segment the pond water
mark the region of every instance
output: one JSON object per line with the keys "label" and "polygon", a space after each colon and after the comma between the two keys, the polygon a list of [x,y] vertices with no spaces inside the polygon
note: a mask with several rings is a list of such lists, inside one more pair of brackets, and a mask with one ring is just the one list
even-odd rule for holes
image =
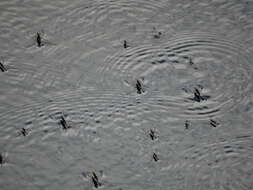
{"label": "pond water", "polygon": [[82,189],[121,190],[240,190],[251,190],[253,186],[253,84],[253,0],[99,0],[1,0],[0,5],[0,163],[0,186],[2,190],[24,189],[29,190],[78,190]]}

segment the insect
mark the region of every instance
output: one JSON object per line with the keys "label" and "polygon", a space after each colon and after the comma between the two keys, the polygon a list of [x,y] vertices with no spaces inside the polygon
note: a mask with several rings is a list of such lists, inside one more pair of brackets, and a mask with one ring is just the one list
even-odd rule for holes
{"label": "insect", "polygon": [[65,116],[61,116],[60,124],[61,124],[63,129],[65,130],[69,128],[70,128],[72,127],[68,125],[64,117]]}
{"label": "insect", "polygon": [[195,89],[194,96],[194,100],[198,102],[200,102],[202,99],[203,101],[203,99],[200,94],[199,90],[196,88]]}
{"label": "insect", "polygon": [[4,162],[4,159],[2,154],[0,152],[0,165],[2,166]]}
{"label": "insect", "polygon": [[0,62],[0,70],[3,72],[7,71],[7,70],[4,65]]}
{"label": "insect", "polygon": [[200,102],[204,100],[207,100],[211,97],[207,95],[201,95],[199,90],[196,88],[195,89],[194,94],[194,98],[190,99],[198,102]]}
{"label": "insect", "polygon": [[140,94],[144,92],[142,85],[143,84],[139,81],[141,80],[137,80],[136,82],[136,86],[135,84],[137,91],[137,93]]}
{"label": "insect", "polygon": [[39,32],[37,32],[37,36],[36,39],[38,47],[40,47],[44,45],[43,43],[42,45],[42,40],[41,36]]}
{"label": "insect", "polygon": [[202,102],[200,101],[206,100],[210,98],[211,97],[207,95],[203,96],[201,95],[199,90],[196,88],[195,89],[193,101],[194,100],[198,102]]}
{"label": "insect", "polygon": [[220,124],[216,121],[211,119],[210,119],[210,125],[213,127],[218,127],[216,126]]}
{"label": "insect", "polygon": [[21,129],[21,134],[24,136],[28,135],[28,131],[24,128]]}
{"label": "insect", "polygon": [[91,178],[95,188],[97,188],[102,185],[99,181],[97,176],[95,172],[92,172],[92,174]]}
{"label": "insect", "polygon": [[128,45],[126,40],[124,40],[124,48],[128,48],[130,46]]}
{"label": "insect", "polygon": [[157,137],[154,130],[152,129],[150,129],[149,135],[152,140],[155,140]]}
{"label": "insect", "polygon": [[187,119],[185,122],[185,129],[188,129],[190,124],[189,125],[189,121]]}
{"label": "insect", "polygon": [[156,153],[153,153],[153,158],[155,162],[156,160],[156,163],[159,159]]}
{"label": "insect", "polygon": [[[94,171],[92,172],[82,172],[82,175],[86,180],[89,176],[95,188],[99,188],[97,187],[102,186],[102,185],[101,181],[100,183],[97,175]],[[101,175],[103,172],[104,171],[100,171]]]}

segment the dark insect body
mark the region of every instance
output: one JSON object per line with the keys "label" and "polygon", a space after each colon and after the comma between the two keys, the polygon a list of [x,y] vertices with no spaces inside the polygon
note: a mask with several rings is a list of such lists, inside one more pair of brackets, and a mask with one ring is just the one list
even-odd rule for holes
{"label": "dark insect body", "polygon": [[1,153],[0,154],[0,165],[2,166],[4,163],[4,159]]}
{"label": "dark insect body", "polygon": [[126,40],[124,40],[124,47],[125,49],[129,47]]}
{"label": "dark insect body", "polygon": [[21,133],[23,136],[27,136],[28,134],[27,130],[24,128],[21,129]]}
{"label": "dark insect body", "polygon": [[97,176],[95,172],[92,172],[92,177],[91,178],[95,188],[97,188],[102,185],[99,181]]}
{"label": "dark insect body", "polygon": [[136,84],[137,93],[140,94],[144,92],[141,82],[138,80],[137,79]]}
{"label": "dark insect body", "polygon": [[190,125],[188,120],[186,120],[185,123],[185,129],[189,129],[189,125]]}
{"label": "dark insect body", "polygon": [[150,129],[150,131],[149,135],[151,139],[152,140],[154,140],[158,137],[155,135],[155,131],[152,129]]}
{"label": "dark insect body", "polygon": [[195,87],[194,98],[193,99],[198,102],[202,102],[200,101],[205,100],[210,97],[208,96],[205,97],[201,96],[200,91],[196,88]]}
{"label": "dark insect body", "polygon": [[220,124],[216,121],[211,119],[210,120],[210,125],[215,128],[216,127]]}
{"label": "dark insect body", "polygon": [[159,159],[156,153],[153,153],[153,158],[155,162],[156,160],[156,163]]}
{"label": "dark insect body", "polygon": [[39,47],[43,46],[41,37],[40,33],[37,32],[37,36],[36,39],[38,48]]}
{"label": "dark insect body", "polygon": [[66,130],[71,127],[67,124],[67,123],[64,117],[62,115],[61,117],[60,124],[61,124],[63,129]]}
{"label": "dark insect body", "polygon": [[0,70],[3,72],[7,71],[7,70],[4,65],[0,62]]}

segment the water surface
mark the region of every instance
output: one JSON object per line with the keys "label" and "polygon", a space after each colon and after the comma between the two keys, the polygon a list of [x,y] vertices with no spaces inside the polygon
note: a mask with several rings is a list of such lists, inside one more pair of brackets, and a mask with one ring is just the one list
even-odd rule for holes
{"label": "water surface", "polygon": [[[183,189],[192,190],[200,189],[207,190],[251,190],[253,186],[253,133],[252,126],[253,104],[252,87],[253,69],[253,0],[201,0],[144,0],[75,0],[71,1],[63,0],[0,0],[0,60],[2,64],[0,72],[0,159],[0,185],[2,190],[24,189],[39,190],[74,189],[96,189],[94,173],[97,177],[99,189],[121,190],[162,189],[179,190]],[[37,32],[41,36],[42,46],[38,47],[36,40]],[[67,124],[64,128],[62,117]]]}

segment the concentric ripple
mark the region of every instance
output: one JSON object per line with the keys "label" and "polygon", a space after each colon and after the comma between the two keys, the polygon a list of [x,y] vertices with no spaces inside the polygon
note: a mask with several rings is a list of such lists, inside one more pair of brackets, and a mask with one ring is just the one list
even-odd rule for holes
{"label": "concentric ripple", "polygon": [[[152,94],[150,103],[155,105],[157,110],[166,110],[164,111],[177,110],[176,114],[185,117],[209,117],[224,113],[230,110],[236,105],[247,98],[252,89],[252,66],[251,62],[252,56],[240,43],[218,38],[218,36],[201,33],[193,33],[191,34],[184,34],[176,36],[161,46],[154,46],[148,45],[134,48],[130,48],[124,51],[121,51],[112,56],[107,57],[104,63],[97,70],[101,76],[101,81],[106,87],[114,89],[124,85],[133,91],[136,80],[140,78],[144,79],[144,87],[147,93]],[[195,101],[194,92],[197,88],[203,101]]]}
{"label": "concentric ripple", "polygon": [[[47,185],[53,189],[53,184],[60,184],[66,180],[71,181],[72,186],[90,188],[89,182],[84,181],[80,181],[79,176],[83,171],[104,170],[105,176],[101,178],[102,185],[108,187],[115,186],[119,187],[130,186],[137,178],[140,186],[147,179],[144,179],[146,172],[150,167],[151,160],[150,157],[151,151],[148,145],[149,139],[145,137],[145,132],[154,125],[159,117],[153,113],[146,104],[145,98],[140,99],[122,94],[118,91],[101,91],[94,88],[83,88],[75,91],[67,90],[31,98],[29,104],[18,105],[9,107],[9,111],[5,111],[2,107],[0,118],[0,124],[5,126],[2,130],[0,137],[1,147],[9,153],[8,165],[14,168],[7,173],[5,177],[10,176],[14,179],[18,179],[21,175],[17,172],[22,170],[25,175],[23,179],[29,181],[31,173],[28,175],[29,171],[35,167],[40,169],[32,172],[34,178],[39,177],[41,185]],[[72,127],[64,131],[59,122],[61,116],[65,116],[66,122]],[[168,118],[160,122],[161,126],[170,123]],[[27,131],[27,135],[22,135],[21,131],[23,128]],[[32,184],[33,187],[39,188],[40,184]],[[170,136],[166,136],[161,139],[168,139]],[[50,178],[54,178],[54,183],[51,182]],[[22,161],[23,165],[16,165]],[[8,182],[0,181],[4,184],[8,184]],[[152,183],[146,182],[153,187]],[[70,171],[74,175],[69,175]],[[149,172],[149,176],[154,175]],[[140,174],[142,179],[138,179]]]}
{"label": "concentric ripple", "polygon": [[[137,25],[147,21],[157,12],[161,12],[166,11],[166,2],[150,0],[148,1],[129,1],[123,0],[119,1],[113,0],[104,2],[100,0],[90,1],[83,1],[77,0],[73,3],[67,3],[67,1],[58,1],[54,2],[42,1],[36,1],[36,7],[32,1],[14,3],[17,1],[11,2],[3,1],[0,5],[8,7],[1,12],[2,29],[1,40],[2,54],[13,65],[14,69],[10,69],[3,79],[4,85],[19,89],[26,94],[34,94],[38,92],[66,88],[69,86],[79,86],[82,82],[86,83],[89,74],[87,70],[91,71],[94,64],[93,57],[104,57],[108,52],[104,49],[112,49],[119,46],[122,31],[131,35]],[[35,37],[37,32],[41,32],[42,42],[46,44],[41,47],[37,47]],[[36,15],[33,21],[31,15]],[[22,84],[27,84],[25,88]],[[115,26],[113,30],[111,26]]]}
{"label": "concentric ripple", "polygon": [[130,0],[119,0],[121,1],[113,0],[107,1],[97,0],[80,1],[69,5],[64,8],[61,13],[57,14],[54,20],[46,22],[45,26],[52,29],[65,40],[60,43],[82,43],[91,44],[97,48],[102,42],[104,47],[109,44],[116,44],[123,33],[124,36],[133,36],[132,34],[136,32],[136,27],[141,26],[146,22],[153,18],[158,13],[162,15],[169,9],[165,9],[169,4],[160,0],[155,1],[151,0],[146,1],[142,0],[138,1]]}
{"label": "concentric ripple", "polygon": [[212,143],[203,142],[198,144],[188,145],[187,144],[188,148],[184,147],[184,151],[180,153],[179,157],[181,164],[179,164],[179,167],[186,168],[186,186],[190,189],[218,189],[229,188],[234,190],[237,189],[250,189],[252,185],[252,169],[251,161],[253,157],[252,152],[252,135],[237,135],[226,139],[222,138]]}
{"label": "concentric ripple", "polygon": [[157,0],[159,1],[149,0],[145,1],[143,0],[139,1],[135,1],[131,0],[130,1],[124,0],[117,1],[117,0],[104,1],[100,0],[96,0],[92,1],[84,1],[86,2],[81,1],[77,3],[65,8],[65,12],[67,12],[67,21],[72,22],[77,25],[87,24],[87,21],[91,23],[99,25],[100,24],[106,25],[107,24],[111,25],[116,24],[125,24],[126,20],[132,20],[136,22],[138,19],[143,22],[159,10],[165,10],[166,3],[163,1]]}
{"label": "concentric ripple", "polygon": [[[100,190],[163,190],[167,189],[174,190],[229,190],[251,190],[253,186],[253,133],[252,129],[253,101],[252,89],[253,67],[253,34],[252,3],[248,0],[239,1],[205,0],[71,0],[0,0],[0,61],[8,70],[0,73],[0,190],[26,189],[39,190],[74,189],[95,189],[89,174],[95,171],[101,184]],[[43,46],[37,48],[36,39],[37,32],[41,34]],[[157,138],[149,137],[152,129]]]}

